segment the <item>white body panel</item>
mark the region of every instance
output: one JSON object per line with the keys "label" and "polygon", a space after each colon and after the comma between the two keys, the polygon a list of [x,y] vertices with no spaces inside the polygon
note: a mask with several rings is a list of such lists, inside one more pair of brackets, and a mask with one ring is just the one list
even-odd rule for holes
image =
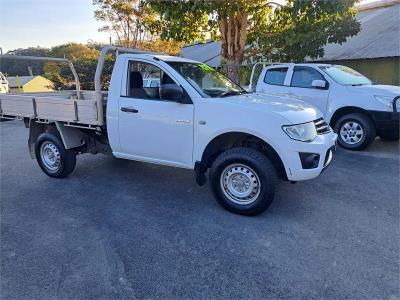
{"label": "white body panel", "polygon": [[[264,67],[257,82],[256,91],[268,94],[278,94],[283,95],[306,102],[315,106],[323,113],[325,120],[329,123],[332,117],[337,110],[346,107],[355,107],[370,111],[391,111],[390,107],[376,100],[374,96],[386,96],[394,98],[400,94],[400,87],[395,86],[379,85],[346,86],[338,83],[320,69],[325,64],[313,64],[281,64]],[[328,89],[305,88],[293,87],[291,84],[294,66],[312,68],[321,74],[325,80],[329,83]],[[284,84],[280,85],[273,85],[265,82],[265,76],[267,71],[276,68],[288,68]]]}
{"label": "white body panel", "polygon": [[[248,94],[223,98],[204,98],[178,73],[165,62],[169,60],[186,61],[182,58],[162,57],[154,61],[154,55],[146,55],[126,54],[119,56],[113,71],[107,106],[107,126],[110,144],[114,154],[118,157],[193,169],[196,161],[201,161],[204,151],[209,143],[216,137],[224,133],[237,132],[246,133],[256,136],[268,143],[278,154],[283,162],[289,180],[302,180],[314,178],[321,173],[327,150],[335,144],[337,134],[331,133],[320,135],[313,141],[309,143],[294,141],[282,130],[282,126],[313,121],[319,118],[323,115],[310,105],[301,101],[284,97],[259,94]],[[135,99],[126,97],[127,65],[130,60],[150,63],[160,68],[184,88],[194,104],[182,104],[170,102]],[[321,159],[320,167],[310,170],[304,170],[301,165],[298,152],[310,152],[320,154]],[[122,107],[130,107],[139,111],[132,114],[120,111]]]}
{"label": "white body panel", "polygon": [[192,165],[193,133],[193,119],[194,109],[193,105],[183,105],[178,103],[165,101],[157,101],[119,97],[119,108],[125,107],[138,109],[138,113],[132,113],[119,111],[119,119],[120,156],[127,154],[142,160],[152,160],[162,162],[166,164],[176,164],[181,166],[190,168]]}

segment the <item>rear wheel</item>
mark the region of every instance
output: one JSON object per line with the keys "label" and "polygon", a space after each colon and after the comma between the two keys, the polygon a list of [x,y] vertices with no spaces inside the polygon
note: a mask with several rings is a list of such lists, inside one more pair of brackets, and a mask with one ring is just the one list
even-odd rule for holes
{"label": "rear wheel", "polygon": [[274,198],[277,181],[277,175],[275,170],[269,159],[259,152],[253,149],[247,148],[235,148],[226,151],[219,155],[211,166],[210,175],[210,187],[217,201],[226,209],[234,213],[245,215],[256,215],[266,210],[271,204]]}
{"label": "rear wheel", "polygon": [[35,151],[37,161],[42,170],[49,176],[55,178],[62,178],[68,176],[74,169],[76,165],[76,155],[74,151],[69,149],[65,149],[61,139],[57,136],[51,133],[42,133],[38,138]]}
{"label": "rear wheel", "polygon": [[338,135],[338,142],[340,146],[346,149],[353,150],[360,150],[364,149],[375,139],[376,135],[376,130],[373,122],[370,117],[364,114],[360,113],[353,113],[342,116],[336,123],[335,126],[335,131]]}

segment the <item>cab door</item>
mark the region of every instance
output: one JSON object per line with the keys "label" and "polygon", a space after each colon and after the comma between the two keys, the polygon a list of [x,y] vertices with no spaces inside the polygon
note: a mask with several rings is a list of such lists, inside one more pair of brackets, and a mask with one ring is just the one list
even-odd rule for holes
{"label": "cab door", "polygon": [[175,82],[168,73],[164,71],[161,67],[152,63],[138,60],[129,60],[127,63],[125,84],[123,84],[121,94],[119,98],[119,129],[120,151],[119,156],[138,160],[190,168],[192,164],[193,142],[193,128],[194,108],[193,104],[183,104],[166,100],[159,97],[159,87],[144,87],[143,82],[146,78],[157,79],[162,85],[164,80],[170,83]]}
{"label": "cab door", "polygon": [[270,67],[265,69],[261,74],[257,84],[256,91],[259,92],[263,92],[267,93],[276,94],[282,96],[289,94],[290,90],[289,83],[291,83],[287,80],[288,76],[287,76],[289,68],[288,66],[276,66]]}
{"label": "cab door", "polygon": [[[329,83],[321,73],[315,69],[311,67],[303,66],[295,66],[292,73],[290,83],[290,94],[296,98],[297,98],[315,106],[325,115],[327,107],[329,94]],[[315,80],[320,80],[325,81],[325,88],[321,88],[313,87],[311,83]]]}

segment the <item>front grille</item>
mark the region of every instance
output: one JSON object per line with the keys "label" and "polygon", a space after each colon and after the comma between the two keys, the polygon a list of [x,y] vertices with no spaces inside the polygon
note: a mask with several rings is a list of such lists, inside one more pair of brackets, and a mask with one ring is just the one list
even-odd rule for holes
{"label": "front grille", "polygon": [[320,118],[314,121],[314,122],[317,133],[318,134],[320,135],[325,134],[330,132],[330,128],[328,124],[327,124],[323,118]]}

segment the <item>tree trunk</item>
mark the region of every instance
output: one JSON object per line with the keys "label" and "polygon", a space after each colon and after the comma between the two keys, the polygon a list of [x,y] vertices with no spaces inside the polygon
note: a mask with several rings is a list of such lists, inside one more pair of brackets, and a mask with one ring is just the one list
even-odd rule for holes
{"label": "tree trunk", "polygon": [[222,57],[226,60],[227,66],[227,76],[233,81],[239,84],[240,82],[240,65],[242,64],[244,57],[244,52],[246,44],[247,36],[247,29],[248,15],[239,11],[228,15],[219,14],[219,27],[221,35],[221,53]]}

